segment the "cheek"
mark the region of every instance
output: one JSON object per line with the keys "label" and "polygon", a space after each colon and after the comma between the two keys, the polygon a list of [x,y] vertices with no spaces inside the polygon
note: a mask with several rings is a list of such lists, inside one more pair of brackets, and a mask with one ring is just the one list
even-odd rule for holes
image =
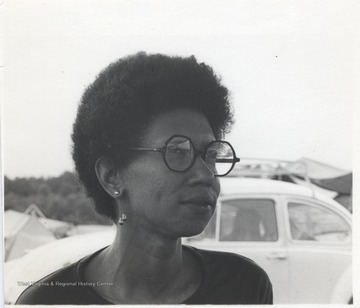
{"label": "cheek", "polygon": [[177,183],[173,173],[167,169],[160,156],[158,161],[152,160],[150,161],[146,159],[138,160],[136,163],[129,166],[126,178],[126,189],[131,203],[141,203],[144,205],[152,205],[161,203],[171,199],[177,190]]}
{"label": "cheek", "polygon": [[142,180],[140,194],[142,191],[144,203],[148,203],[158,205],[162,202],[166,201],[171,196],[173,191],[172,186],[169,181],[164,180],[164,178],[156,174],[152,173],[151,177],[149,177],[143,181]]}

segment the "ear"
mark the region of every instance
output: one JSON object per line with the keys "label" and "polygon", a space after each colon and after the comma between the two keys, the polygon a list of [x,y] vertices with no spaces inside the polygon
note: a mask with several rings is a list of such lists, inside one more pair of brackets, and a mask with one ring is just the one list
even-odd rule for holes
{"label": "ear", "polygon": [[[104,156],[97,159],[95,166],[95,171],[98,179],[100,183],[104,189],[110,196],[114,197],[118,197],[122,194],[123,190],[123,182],[116,166],[112,159]],[[118,191],[118,194],[114,193]]]}

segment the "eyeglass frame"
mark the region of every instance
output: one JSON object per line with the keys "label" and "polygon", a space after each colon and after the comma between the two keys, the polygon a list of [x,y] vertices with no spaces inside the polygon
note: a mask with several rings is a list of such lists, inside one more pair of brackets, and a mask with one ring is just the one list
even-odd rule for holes
{"label": "eyeglass frame", "polygon": [[[177,172],[185,172],[192,168],[198,156],[200,156],[206,165],[205,159],[205,155],[207,150],[213,143],[218,142],[227,143],[225,144],[229,145],[235,157],[232,159],[232,163],[231,167],[227,173],[221,175],[213,174],[217,177],[222,177],[228,175],[232,170],[237,162],[240,162],[240,158],[237,157],[234,149],[232,145],[228,141],[222,140],[214,140],[209,143],[203,151],[198,150],[195,146],[190,138],[184,135],[174,135],[167,139],[164,144],[161,148],[139,147],[132,147],[128,150],[140,151],[144,151],[161,152],[163,160],[167,168],[172,171]],[[190,143],[194,150],[194,156],[193,160],[190,165],[186,169],[182,170],[177,170],[173,169],[169,166],[165,157],[166,150],[167,146],[171,140],[176,137],[186,138]],[[231,159],[222,159],[219,161],[218,159],[214,162],[218,162],[224,161],[226,162]]]}

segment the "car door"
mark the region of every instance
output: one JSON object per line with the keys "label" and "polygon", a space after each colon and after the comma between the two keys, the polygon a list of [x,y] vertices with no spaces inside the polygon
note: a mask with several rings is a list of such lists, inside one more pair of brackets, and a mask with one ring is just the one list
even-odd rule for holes
{"label": "car door", "polygon": [[273,285],[274,297],[274,303],[288,303],[288,265],[284,224],[283,215],[278,196],[265,195],[245,195],[222,198],[219,203],[216,212],[211,221],[203,233],[190,239],[191,244],[199,248],[222,251],[233,252],[247,257],[253,260],[257,263],[267,272]]}
{"label": "car door", "polygon": [[[334,207],[318,202],[297,198],[284,198],[287,212],[287,231],[289,240],[288,244],[289,268],[290,279],[289,282],[291,303],[329,303],[336,286],[343,273],[351,266],[351,225],[348,219],[339,211]],[[351,280],[349,283],[349,288],[351,288]]]}

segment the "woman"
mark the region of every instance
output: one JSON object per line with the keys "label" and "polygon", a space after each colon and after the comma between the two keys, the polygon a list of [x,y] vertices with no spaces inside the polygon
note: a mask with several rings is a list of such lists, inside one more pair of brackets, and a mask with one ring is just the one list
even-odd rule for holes
{"label": "woman", "polygon": [[99,213],[113,220],[117,227],[117,232],[113,243],[76,263],[47,276],[37,284],[25,290],[18,300],[18,304],[239,304],[272,304],[272,288],[268,277],[264,271],[251,260],[231,253],[205,251],[181,245],[181,237],[195,236],[203,231],[214,212],[220,190],[219,177],[229,173],[238,160],[231,145],[221,139],[232,123],[232,117],[227,90],[209,66],[197,62],[194,57],[185,58],[140,53],[116,61],[105,69],[85,92],[78,110],[73,133],[73,156],[77,173]]}

